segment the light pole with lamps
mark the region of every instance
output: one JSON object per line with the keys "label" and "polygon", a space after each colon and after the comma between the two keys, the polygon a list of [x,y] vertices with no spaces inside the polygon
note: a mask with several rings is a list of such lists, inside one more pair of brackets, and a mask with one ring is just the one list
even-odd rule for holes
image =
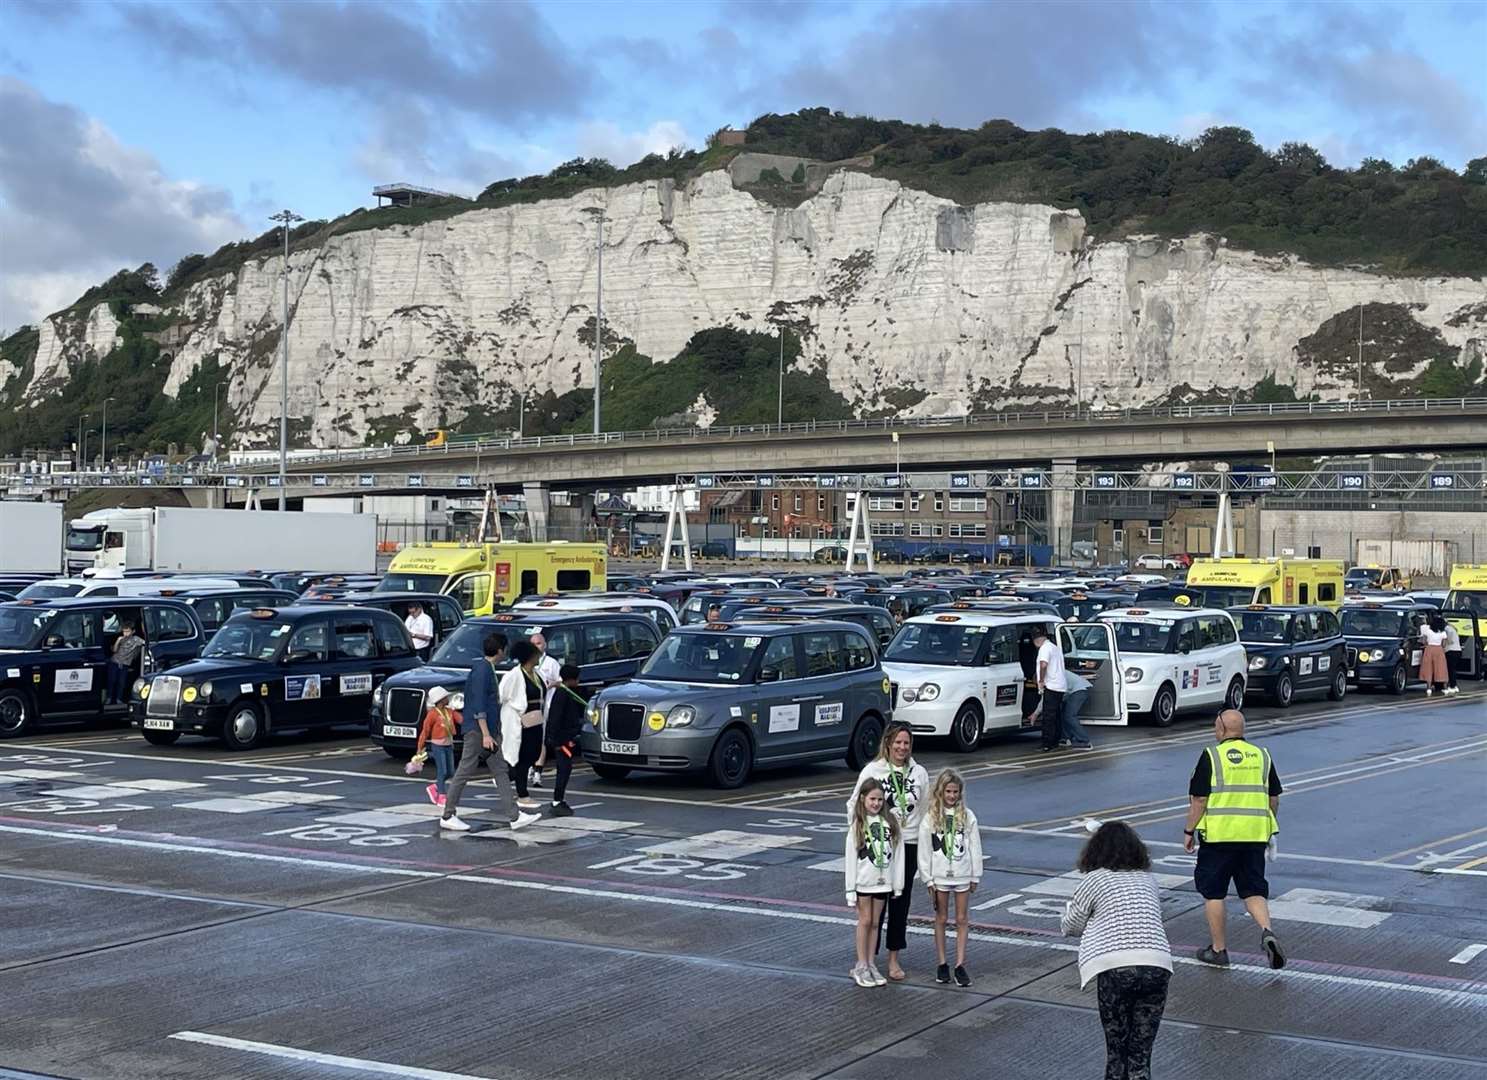
{"label": "light pole with lamps", "polygon": [[777,416],[777,426],[783,427],[783,383],[784,369],[785,331],[782,324],[779,333],[780,338],[779,347],[779,370]]}
{"label": "light pole with lamps", "polygon": [[91,414],[85,412],[80,414],[78,426],[78,436],[75,448],[77,456],[77,471],[84,471],[85,465],[85,456],[83,444],[83,426],[85,421]]}
{"label": "light pole with lamps", "polygon": [[107,458],[106,454],[107,444],[107,417],[108,403],[115,399],[111,397],[107,397],[103,400],[100,456],[102,465],[106,470],[107,466]]}
{"label": "light pole with lamps", "polygon": [[223,384],[220,378],[214,386],[214,404],[212,437],[214,446],[219,444],[219,415],[220,393]]}
{"label": "light pole with lamps", "polygon": [[91,429],[83,431],[81,438],[82,442],[81,447],[81,456],[84,461],[86,461],[86,440],[92,434]]}
{"label": "light pole with lamps", "polygon": [[597,223],[597,274],[594,361],[594,399],[593,432],[595,436],[600,435],[601,425],[602,292],[602,277],[603,235],[604,225],[607,220],[601,207],[586,207],[582,212],[590,216]]}
{"label": "light pole with lamps", "polygon": [[305,220],[286,208],[269,219],[281,224],[283,231],[284,258],[283,273],[283,301],[281,331],[281,405],[278,509],[282,513],[286,508],[287,421],[288,386],[289,289],[289,231],[291,224]]}

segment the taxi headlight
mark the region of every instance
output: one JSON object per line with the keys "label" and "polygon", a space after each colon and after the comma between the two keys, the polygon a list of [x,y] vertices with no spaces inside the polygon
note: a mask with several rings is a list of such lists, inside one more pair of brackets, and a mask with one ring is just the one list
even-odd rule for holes
{"label": "taxi headlight", "polygon": [[182,701],[189,703],[193,702],[197,699],[198,693],[197,688],[188,686],[183,689],[181,697]]}
{"label": "taxi headlight", "polygon": [[588,722],[596,727],[598,726],[600,715],[600,711],[597,705],[590,704],[586,711],[586,715]]}
{"label": "taxi headlight", "polygon": [[1142,680],[1144,673],[1139,667],[1128,667],[1124,673],[1124,678],[1127,683],[1136,683]]}
{"label": "taxi headlight", "polygon": [[927,683],[919,687],[917,696],[919,701],[924,702],[936,700],[940,694],[940,688],[937,684]]}
{"label": "taxi headlight", "polygon": [[1265,656],[1257,656],[1250,659],[1248,666],[1249,670],[1254,671],[1261,670],[1267,666],[1269,658]]}
{"label": "taxi headlight", "polygon": [[200,694],[203,699],[210,699],[213,691],[213,685],[211,681],[205,681],[200,688]]}
{"label": "taxi headlight", "polygon": [[693,706],[682,705],[672,708],[666,718],[666,727],[679,727],[690,726],[696,718],[697,712]]}
{"label": "taxi headlight", "polygon": [[142,699],[148,696],[149,684],[145,679],[136,679],[133,685],[133,692],[135,696]]}
{"label": "taxi headlight", "polygon": [[456,711],[463,711],[465,707],[465,697],[462,691],[452,694],[449,698],[449,708]]}
{"label": "taxi headlight", "polygon": [[1373,651],[1365,650],[1360,650],[1357,654],[1357,660],[1362,663],[1367,663],[1372,661],[1374,657]]}
{"label": "taxi headlight", "polygon": [[378,709],[382,708],[384,690],[382,686],[378,685],[374,690],[372,696],[372,702],[373,708]]}

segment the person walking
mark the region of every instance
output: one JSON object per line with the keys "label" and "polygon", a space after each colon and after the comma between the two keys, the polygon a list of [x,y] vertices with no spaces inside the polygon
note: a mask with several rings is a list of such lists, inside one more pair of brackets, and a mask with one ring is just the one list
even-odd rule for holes
{"label": "person walking", "polygon": [[409,604],[408,615],[403,622],[412,640],[415,650],[421,659],[428,660],[434,634],[433,619],[426,613],[421,602],[414,601]]}
{"label": "person walking", "polygon": [[1286,956],[1272,928],[1268,908],[1268,883],[1264,874],[1267,848],[1278,829],[1277,814],[1282,787],[1269,752],[1244,740],[1244,716],[1239,710],[1226,709],[1215,719],[1216,744],[1203,749],[1189,783],[1190,806],[1184,829],[1184,850],[1191,854],[1198,841],[1194,880],[1197,891],[1204,899],[1211,944],[1196,951],[1198,961],[1218,966],[1228,966],[1225,901],[1231,880],[1252,919],[1261,928],[1261,945],[1273,969],[1284,968]]}
{"label": "person walking", "polygon": [[1426,697],[1432,696],[1437,690],[1443,693],[1447,688],[1449,677],[1448,665],[1444,646],[1448,639],[1446,621],[1437,613],[1433,613],[1419,629],[1418,637],[1422,647],[1422,657],[1418,677],[1426,683]]}
{"label": "person walking", "polygon": [[[531,635],[528,640],[537,648],[541,654],[536,670],[543,684],[547,688],[543,703],[544,729],[547,716],[554,699],[555,689],[562,681],[560,673],[561,664],[548,654],[548,644],[544,634],[540,631]],[[528,784],[532,787],[541,787],[543,783],[542,773],[547,759],[547,744],[545,736],[542,740],[537,759],[529,771]]]}
{"label": "person walking", "polygon": [[536,670],[542,655],[540,650],[528,640],[516,642],[510,652],[516,663],[501,679],[498,692],[501,708],[503,737],[509,733],[518,747],[514,761],[510,752],[505,755],[511,766],[510,777],[516,788],[516,805],[523,810],[535,810],[539,804],[528,795],[530,770],[541,752],[543,732],[543,706],[546,688]]}
{"label": "person walking", "polygon": [[[889,814],[895,819],[903,835],[904,882],[911,886],[917,872],[919,831],[925,811],[925,800],[929,786],[928,773],[912,756],[912,733],[906,723],[890,722],[885,729],[877,757],[866,765],[860,774],[848,805],[849,816],[854,812],[859,794],[869,781],[876,781],[884,790]],[[889,900],[879,923],[880,935],[886,920],[889,979],[901,982],[908,977],[899,960],[899,954],[907,946],[907,923],[912,900],[912,888],[906,887]],[[874,955],[880,944],[875,942]]]}
{"label": "person walking", "polygon": [[1067,690],[1064,698],[1060,720],[1060,745],[1067,743],[1077,750],[1093,750],[1092,742],[1079,720],[1093,685],[1078,673],[1065,670]]}
{"label": "person walking", "polygon": [[462,719],[461,713],[448,707],[449,693],[444,687],[434,687],[427,695],[428,708],[421,728],[414,757],[424,753],[427,745],[429,756],[433,757],[436,768],[436,780],[425,788],[430,801],[441,807],[446,801],[448,781],[454,772],[454,737]]}
{"label": "person walking", "polygon": [[886,904],[906,890],[904,834],[897,816],[885,810],[885,788],[877,779],[867,778],[861,782],[848,807],[848,824],[844,855],[846,902],[858,914],[855,929],[855,964],[850,974],[859,987],[882,987],[889,981],[877,970],[873,960],[878,926]]}
{"label": "person walking", "polygon": [[564,799],[574,762],[579,752],[579,741],[588,703],[578,690],[580,669],[572,663],[561,665],[560,672],[561,682],[554,692],[544,728],[545,746],[550,753],[555,764],[556,775],[552,798],[551,812],[554,817],[571,816],[574,812]]}
{"label": "person walking", "polygon": [[968,937],[970,928],[969,901],[982,876],[982,852],[978,821],[973,811],[964,804],[964,780],[959,772],[946,768],[936,778],[918,834],[918,850],[923,853],[924,879],[934,906],[934,929],[937,958],[936,982],[947,985],[953,977],[946,956],[946,926],[952,896],[954,901],[956,924],[956,963],[953,975],[957,987],[970,987],[972,983],[965,966]]}
{"label": "person walking", "polygon": [[123,702],[126,689],[129,685],[131,676],[144,648],[144,640],[137,636],[133,622],[123,622],[120,626],[120,633],[114,645],[106,670],[107,696],[108,704],[119,704]]}
{"label": "person walking", "polygon": [[1064,935],[1080,937],[1078,960],[1081,988],[1096,980],[1099,1011],[1107,1048],[1106,1080],[1151,1080],[1151,1053],[1164,1011],[1173,964],[1149,852],[1137,833],[1123,821],[1103,822],[1085,844],[1076,866],[1083,875],[1060,920]]}
{"label": "person walking", "polygon": [[464,729],[461,759],[449,783],[440,826],[444,830],[462,832],[470,829],[456,814],[466,784],[482,766],[490,772],[497,794],[497,812],[507,817],[513,831],[539,820],[539,815],[521,813],[512,800],[509,766],[515,763],[520,741],[519,725],[514,731],[504,721],[503,710],[497,695],[496,665],[505,657],[507,642],[502,634],[489,634],[482,641],[483,658],[472,665],[465,687],[465,704],[468,717]]}
{"label": "person walking", "polygon": [[1456,626],[1448,620],[1443,620],[1446,636],[1443,646],[1447,666],[1448,684],[1444,692],[1447,696],[1459,694],[1457,676],[1460,669],[1463,653],[1463,646],[1459,632]]}
{"label": "person walking", "polygon": [[1042,752],[1053,751],[1058,744],[1062,719],[1064,695],[1068,686],[1062,650],[1049,637],[1046,626],[1041,624],[1033,631],[1033,640],[1037,649],[1036,678],[1042,713]]}

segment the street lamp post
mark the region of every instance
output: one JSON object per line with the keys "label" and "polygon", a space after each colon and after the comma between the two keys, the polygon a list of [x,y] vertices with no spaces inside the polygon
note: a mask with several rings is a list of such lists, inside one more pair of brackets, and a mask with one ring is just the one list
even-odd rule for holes
{"label": "street lamp post", "polygon": [[223,384],[220,378],[214,388],[214,406],[212,436],[214,446],[219,443],[219,415],[220,393]]}
{"label": "street lamp post", "polygon": [[91,429],[83,431],[82,436],[81,455],[84,461],[86,460],[86,440],[91,434]]}
{"label": "street lamp post", "polygon": [[283,512],[286,508],[288,369],[289,304],[289,229],[292,224],[305,219],[286,208],[269,219],[282,224],[284,257],[283,274],[283,299],[281,333],[281,406],[278,511]]}
{"label": "street lamp post", "polygon": [[77,461],[77,468],[79,472],[84,471],[85,465],[85,449],[83,445],[84,437],[83,425],[86,420],[91,414],[85,412],[80,415],[78,427],[78,436],[76,445]]}
{"label": "street lamp post", "polygon": [[777,426],[783,427],[783,391],[785,331],[781,325],[779,335],[779,370],[777,416]]}
{"label": "street lamp post", "polygon": [[603,236],[604,223],[607,219],[602,208],[588,206],[583,212],[591,216],[597,224],[597,273],[594,360],[594,396],[593,435],[599,435],[601,427],[602,302]]}
{"label": "street lamp post", "polygon": [[108,403],[115,399],[111,397],[106,397],[103,402],[102,417],[100,458],[102,464],[105,469],[107,468],[107,417]]}

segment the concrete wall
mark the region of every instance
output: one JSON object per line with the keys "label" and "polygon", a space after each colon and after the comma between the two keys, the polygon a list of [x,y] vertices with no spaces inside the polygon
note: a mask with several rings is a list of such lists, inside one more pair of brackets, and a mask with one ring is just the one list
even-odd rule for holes
{"label": "concrete wall", "polygon": [[1487,562],[1487,513],[1435,511],[1375,511],[1281,510],[1261,509],[1259,525],[1259,550],[1251,553],[1263,556],[1279,555],[1287,547],[1304,556],[1310,546],[1320,546],[1320,557],[1352,560],[1358,539],[1385,539],[1445,541],[1454,546],[1454,562]]}

